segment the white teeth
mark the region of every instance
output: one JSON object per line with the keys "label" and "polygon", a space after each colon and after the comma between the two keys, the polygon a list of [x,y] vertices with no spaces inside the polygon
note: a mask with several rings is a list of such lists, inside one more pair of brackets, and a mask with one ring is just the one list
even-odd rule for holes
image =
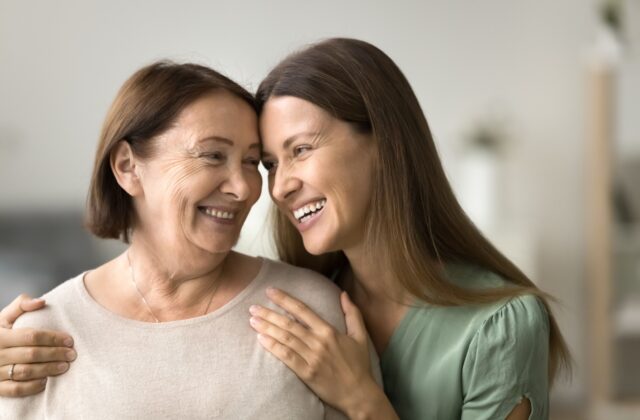
{"label": "white teeth", "polygon": [[317,202],[310,204],[304,206],[298,209],[293,211],[293,215],[297,219],[302,222],[310,217],[309,213],[314,212],[323,208],[326,204],[326,200],[324,199]]}
{"label": "white teeth", "polygon": [[234,213],[222,211],[217,210],[209,208],[205,208],[204,211],[207,215],[211,215],[210,216],[229,220],[234,218]]}

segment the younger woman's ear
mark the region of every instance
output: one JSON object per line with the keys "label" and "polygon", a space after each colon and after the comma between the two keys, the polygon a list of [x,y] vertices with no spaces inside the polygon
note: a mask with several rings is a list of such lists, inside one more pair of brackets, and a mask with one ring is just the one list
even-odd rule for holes
{"label": "younger woman's ear", "polygon": [[140,170],[139,163],[134,154],[129,143],[124,140],[120,140],[111,153],[110,159],[110,163],[113,174],[121,188],[127,192],[130,196],[136,196],[142,193],[142,188],[138,174]]}

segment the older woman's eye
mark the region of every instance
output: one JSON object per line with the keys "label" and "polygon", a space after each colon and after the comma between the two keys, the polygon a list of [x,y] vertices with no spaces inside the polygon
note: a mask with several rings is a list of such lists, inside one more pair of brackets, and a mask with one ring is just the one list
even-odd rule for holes
{"label": "older woman's eye", "polygon": [[219,152],[209,152],[201,155],[203,157],[209,160],[217,163],[222,161],[225,159],[225,155],[223,153]]}
{"label": "older woman's eye", "polygon": [[300,145],[293,148],[293,156],[296,157],[297,157],[312,149],[313,148],[309,145]]}
{"label": "older woman's eye", "polygon": [[248,158],[244,160],[244,163],[251,166],[256,168],[258,167],[260,163],[260,159],[256,158]]}

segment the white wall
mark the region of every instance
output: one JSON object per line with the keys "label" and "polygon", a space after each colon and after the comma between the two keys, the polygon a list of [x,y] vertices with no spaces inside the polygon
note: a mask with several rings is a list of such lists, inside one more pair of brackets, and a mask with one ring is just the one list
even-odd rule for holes
{"label": "white wall", "polygon": [[[321,38],[335,35],[363,38],[381,47],[401,66],[412,83],[425,110],[449,173],[455,178],[457,167],[457,145],[470,124],[492,110],[509,118],[516,143],[509,166],[506,188],[508,217],[532,233],[539,284],[562,301],[565,307],[557,315],[579,366],[573,385],[561,385],[555,392],[561,397],[578,400],[584,391],[582,368],[584,357],[584,279],[583,186],[585,127],[585,52],[594,34],[594,0],[534,0],[515,2],[507,0],[377,1],[192,1],[38,1],[0,0],[0,210],[80,208],[84,202],[96,140],[105,111],[121,83],[137,68],[153,60],[164,57],[208,63],[254,90],[269,68],[293,48]],[[241,245],[253,252],[265,252],[262,246],[253,245],[256,230],[261,228],[268,201],[265,195],[247,224]]]}

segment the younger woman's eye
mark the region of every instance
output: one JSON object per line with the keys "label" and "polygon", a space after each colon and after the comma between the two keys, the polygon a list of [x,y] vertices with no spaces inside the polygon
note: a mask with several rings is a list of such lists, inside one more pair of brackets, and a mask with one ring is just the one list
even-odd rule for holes
{"label": "younger woman's eye", "polygon": [[293,150],[293,156],[296,157],[297,157],[306,152],[311,150],[313,148],[309,145],[305,145],[307,144],[303,145],[295,146]]}

